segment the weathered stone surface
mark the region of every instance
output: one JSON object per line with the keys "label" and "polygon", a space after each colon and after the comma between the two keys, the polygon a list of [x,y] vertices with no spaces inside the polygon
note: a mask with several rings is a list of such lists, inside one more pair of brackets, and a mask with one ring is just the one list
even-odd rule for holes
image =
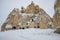
{"label": "weathered stone surface", "polygon": [[[27,8],[22,7],[21,10],[20,10],[16,8],[14,8],[10,14],[9,13],[8,17],[6,21],[6,25],[5,22],[2,26],[2,30],[6,30],[10,29],[8,30],[13,29],[19,29],[23,28],[21,29],[28,28],[52,28],[53,24],[50,17],[43,9],[39,8],[39,6],[34,4],[33,1],[31,4],[27,6]],[[8,24],[12,26],[12,28],[6,28],[7,23]]]}
{"label": "weathered stone surface", "polygon": [[60,26],[60,0],[56,0],[55,5],[54,4],[55,13],[53,17],[53,22],[55,26],[56,27]]}
{"label": "weathered stone surface", "polygon": [[53,18],[53,22],[56,29],[55,33],[59,33],[60,35],[60,0],[56,0],[54,7],[55,13]]}

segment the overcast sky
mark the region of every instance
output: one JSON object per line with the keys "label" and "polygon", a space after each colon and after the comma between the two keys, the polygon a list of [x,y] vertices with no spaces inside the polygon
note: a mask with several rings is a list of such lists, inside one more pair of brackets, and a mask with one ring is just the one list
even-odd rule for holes
{"label": "overcast sky", "polygon": [[40,6],[39,7],[45,10],[47,14],[51,17],[53,17],[54,11],[54,4],[55,0],[0,0],[0,27],[2,24],[2,22],[3,24],[9,14],[12,10],[14,8],[19,8],[20,10],[21,6],[27,7],[27,5],[29,5],[32,1],[36,4]]}

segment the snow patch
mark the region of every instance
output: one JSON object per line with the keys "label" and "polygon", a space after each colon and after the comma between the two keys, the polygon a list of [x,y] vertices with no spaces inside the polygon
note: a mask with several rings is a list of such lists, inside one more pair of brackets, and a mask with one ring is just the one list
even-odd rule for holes
{"label": "snow patch", "polygon": [[7,24],[6,27],[7,28],[12,28],[12,25],[11,24]]}
{"label": "snow patch", "polygon": [[18,30],[13,30],[2,32],[0,32],[0,40],[60,40],[60,34],[53,33],[54,31],[54,29],[39,29],[29,28],[31,29],[26,29],[22,30],[24,29]]}

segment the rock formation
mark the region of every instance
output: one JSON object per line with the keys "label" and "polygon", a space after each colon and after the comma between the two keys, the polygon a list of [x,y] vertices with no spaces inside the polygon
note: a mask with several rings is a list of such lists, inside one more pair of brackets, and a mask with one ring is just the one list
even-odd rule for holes
{"label": "rock formation", "polygon": [[54,6],[55,14],[53,18],[53,22],[56,29],[55,33],[59,33],[60,35],[60,0],[56,0],[56,1]]}
{"label": "rock formation", "polygon": [[60,0],[56,0],[54,7],[55,13],[53,17],[53,22],[55,26],[55,28],[60,26]]}
{"label": "rock formation", "polygon": [[41,8],[37,5],[36,5],[32,2],[31,4],[26,7],[28,8],[21,7],[21,10],[20,10],[16,8],[14,8],[10,14],[9,13],[7,20],[6,18],[6,22],[2,25],[1,30],[4,31],[5,30],[18,29],[31,28],[45,28],[43,29],[48,28],[52,28],[53,26],[52,20],[51,19],[49,15]]}

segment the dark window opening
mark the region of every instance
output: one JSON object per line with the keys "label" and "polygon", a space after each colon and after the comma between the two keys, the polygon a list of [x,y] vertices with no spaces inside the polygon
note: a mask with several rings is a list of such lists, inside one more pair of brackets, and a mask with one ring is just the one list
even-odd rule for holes
{"label": "dark window opening", "polygon": [[12,29],[16,29],[16,27],[14,25]]}
{"label": "dark window opening", "polygon": [[33,27],[36,28],[36,26]]}
{"label": "dark window opening", "polygon": [[38,25],[37,28],[40,28]]}
{"label": "dark window opening", "polygon": [[21,7],[21,13],[24,13],[24,7]]}
{"label": "dark window opening", "polygon": [[34,21],[32,18],[32,23]]}
{"label": "dark window opening", "polygon": [[23,26],[22,29],[25,29]]}

